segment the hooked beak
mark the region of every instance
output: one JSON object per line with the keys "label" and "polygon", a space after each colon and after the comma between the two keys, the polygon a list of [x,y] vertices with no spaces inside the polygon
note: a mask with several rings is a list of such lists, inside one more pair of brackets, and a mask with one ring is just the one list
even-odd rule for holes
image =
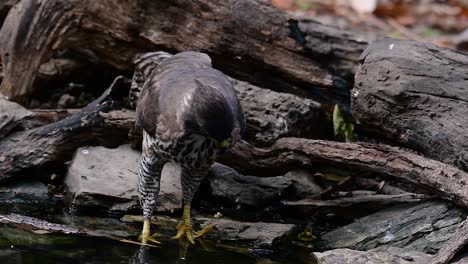
{"label": "hooked beak", "polygon": [[216,146],[219,150],[221,154],[225,152],[226,152],[227,148],[229,147],[229,143],[227,139],[222,141],[220,141],[213,139],[213,143],[214,142]]}

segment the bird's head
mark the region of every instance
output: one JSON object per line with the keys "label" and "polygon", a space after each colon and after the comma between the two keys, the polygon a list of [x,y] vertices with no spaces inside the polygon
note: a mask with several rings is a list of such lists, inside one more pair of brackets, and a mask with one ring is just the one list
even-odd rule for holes
{"label": "bird's head", "polygon": [[[194,132],[203,135],[212,141],[218,149],[225,150],[231,147],[239,140],[241,131],[241,125],[239,121],[243,119],[243,116],[239,117],[239,104],[236,96],[227,96],[219,90],[208,88],[203,89],[199,88],[193,96],[192,108],[185,122],[185,127],[190,129]],[[203,88],[204,83],[199,85]]]}
{"label": "bird's head", "polygon": [[214,143],[217,148],[223,152],[232,147],[240,138],[240,129],[239,127],[235,127],[231,132],[231,134],[228,138],[222,139],[217,139],[210,136],[207,137]]}

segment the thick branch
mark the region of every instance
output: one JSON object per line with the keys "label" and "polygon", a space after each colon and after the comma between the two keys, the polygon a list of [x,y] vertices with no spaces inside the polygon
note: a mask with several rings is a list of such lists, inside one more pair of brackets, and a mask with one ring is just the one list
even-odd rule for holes
{"label": "thick branch", "polygon": [[[11,10],[0,33],[0,44],[2,60],[4,64],[5,78],[1,86],[1,91],[16,101],[33,92],[39,66],[58,50],[67,49],[81,51],[94,59],[99,59],[120,69],[131,70],[131,57],[137,53],[158,49],[177,51],[196,49],[209,53],[212,57],[216,67],[231,75],[274,90],[293,93],[313,98],[322,103],[348,105],[349,95],[347,84],[341,81],[324,67],[324,61],[317,61],[317,53],[333,59],[335,72],[342,72],[337,68],[341,61],[346,61],[343,71],[349,75],[356,56],[346,58],[344,51],[349,47],[359,46],[361,50],[366,44],[338,30],[325,30],[321,27],[307,27],[289,18],[287,14],[274,8],[265,1],[248,0],[244,1],[231,0],[221,1],[208,0],[196,1],[154,1],[146,0],[134,1],[114,0],[92,1],[62,0],[23,0]],[[316,45],[325,38],[333,40],[334,45],[328,46]]]}
{"label": "thick branch", "polygon": [[95,144],[100,144],[110,146],[114,146],[126,141],[127,137],[128,129],[119,129],[116,127],[109,129],[104,126],[104,118],[100,113],[109,111],[117,107],[110,98],[111,94],[116,83],[115,83],[108,89],[97,99],[84,108],[78,113],[57,122],[26,131],[21,131],[10,135],[0,141],[0,181],[7,179],[18,173],[27,169],[32,169],[41,167],[50,163],[62,164],[70,159],[77,147]]}
{"label": "thick branch", "polygon": [[428,157],[454,165],[468,172],[468,56],[429,44],[403,40],[385,39],[370,45],[362,55],[362,64],[356,76],[356,81],[353,90],[353,112],[360,124],[359,128],[362,133],[410,148],[414,149]]}
{"label": "thick branch", "polygon": [[244,142],[238,144],[220,161],[239,170],[247,172],[251,175],[276,175],[284,173],[299,166],[336,166],[372,172],[389,177],[402,179],[433,190],[442,197],[462,206],[468,207],[468,174],[452,166],[399,149],[384,145],[380,145],[360,143],[343,143],[319,140],[312,140],[296,138],[281,138],[273,146],[263,149],[255,148]]}

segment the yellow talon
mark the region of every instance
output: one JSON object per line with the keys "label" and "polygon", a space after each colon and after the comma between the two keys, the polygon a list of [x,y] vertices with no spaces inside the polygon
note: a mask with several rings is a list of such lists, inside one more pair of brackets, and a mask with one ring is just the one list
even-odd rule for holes
{"label": "yellow talon", "polygon": [[152,235],[150,235],[150,221],[148,220],[144,220],[143,229],[139,239],[142,243],[143,244],[148,244],[148,242],[151,242],[157,244],[161,244],[161,242],[160,242],[154,238],[158,235],[156,233]]}
{"label": "yellow talon", "polygon": [[185,237],[191,244],[195,243],[194,239],[195,239],[202,236],[207,233],[213,230],[213,225],[210,225],[197,232],[194,233],[192,227],[190,216],[190,205],[184,205],[183,212],[183,218],[182,222],[178,225],[177,230],[177,234],[171,239],[181,239]]}

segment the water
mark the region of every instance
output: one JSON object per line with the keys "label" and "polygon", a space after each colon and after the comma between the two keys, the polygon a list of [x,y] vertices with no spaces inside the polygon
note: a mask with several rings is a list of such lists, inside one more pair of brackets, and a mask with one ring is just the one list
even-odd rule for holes
{"label": "water", "polygon": [[[151,248],[104,239],[72,235],[36,233],[7,225],[0,224],[0,263],[192,263],[196,264],[219,263],[231,264],[238,263],[246,264],[253,263],[315,263],[308,256],[309,252],[304,251],[301,247],[293,253],[276,254],[269,250],[252,249],[241,245],[224,245],[208,239],[202,240],[194,245],[189,245],[178,241],[170,240],[170,235],[176,230],[162,231],[165,236],[158,239],[163,243],[159,248]],[[0,214],[16,213],[67,225],[95,230],[112,235],[135,240],[140,232],[141,224],[130,224],[121,222],[118,218],[85,216],[73,214],[63,203],[61,199],[48,197],[47,193],[34,191],[29,195],[16,195],[7,189],[0,190]]]}

